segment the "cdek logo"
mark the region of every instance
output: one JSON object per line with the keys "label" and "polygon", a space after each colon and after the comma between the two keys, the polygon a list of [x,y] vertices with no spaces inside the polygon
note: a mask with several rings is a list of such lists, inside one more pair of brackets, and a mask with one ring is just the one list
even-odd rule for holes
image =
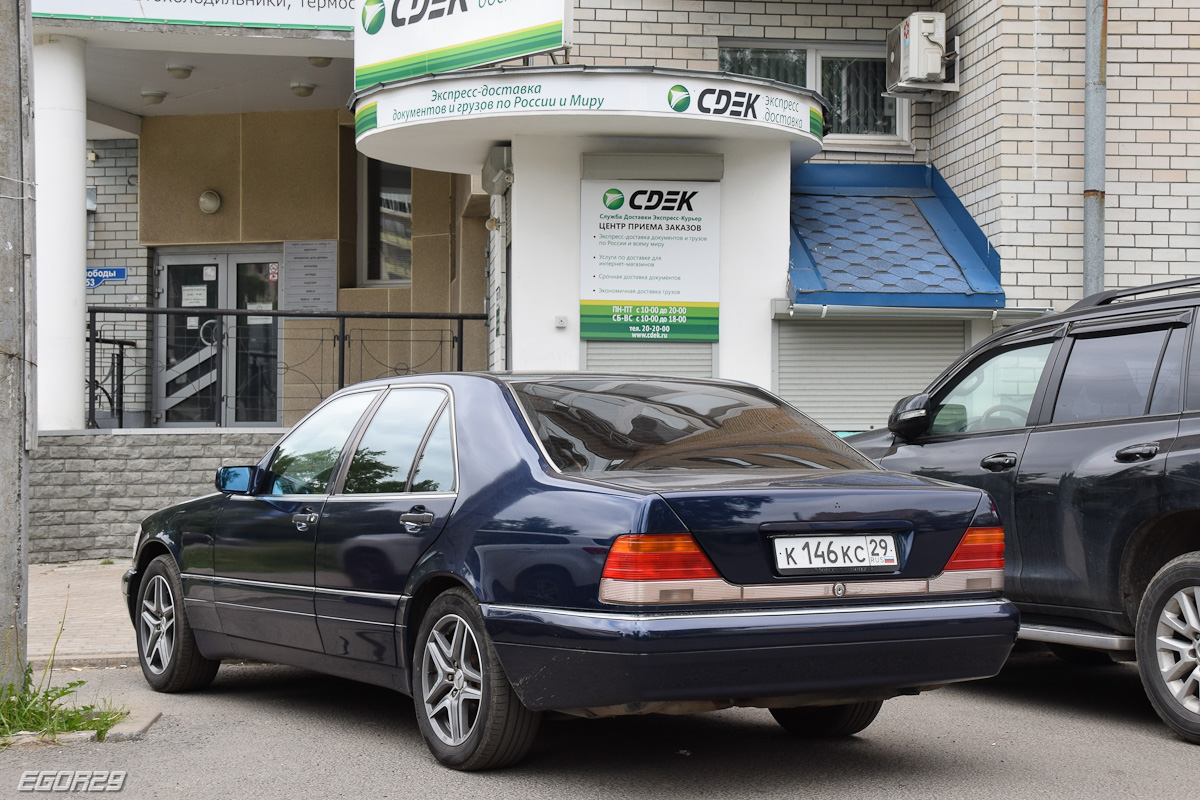
{"label": "cdek logo", "polygon": [[[416,24],[425,20],[432,20],[453,14],[457,10],[464,13],[468,10],[466,0],[392,0],[390,19],[393,28]],[[363,6],[362,27],[367,34],[374,35],[382,29],[385,20],[389,16],[386,12],[386,0],[366,0]]]}
{"label": "cdek logo", "polygon": [[[657,189],[641,189],[632,193],[629,198],[629,207],[635,210],[656,211],[694,211],[691,202],[699,191],[670,190],[665,192]],[[602,202],[610,210],[619,210],[624,202],[624,196],[622,192],[614,188],[604,192]]]}
{"label": "cdek logo", "polygon": [[[758,119],[757,104],[762,95],[743,91],[707,88],[701,91],[697,96],[696,109],[701,113],[711,115]],[[674,85],[667,93],[667,103],[675,112],[685,112],[691,105],[691,94],[683,85]]]}

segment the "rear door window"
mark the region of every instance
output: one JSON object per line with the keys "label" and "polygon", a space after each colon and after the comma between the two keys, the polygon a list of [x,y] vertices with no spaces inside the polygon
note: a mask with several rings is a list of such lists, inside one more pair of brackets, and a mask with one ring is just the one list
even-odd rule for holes
{"label": "rear door window", "polygon": [[[394,390],[385,398],[364,432],[349,467],[343,490],[347,494],[386,494],[407,492],[416,457],[435,417],[447,402],[447,394],[439,389],[406,388]],[[453,482],[452,473],[449,483]]]}
{"label": "rear door window", "polygon": [[1063,374],[1053,411],[1052,422],[1059,423],[1140,416],[1147,412],[1153,386],[1169,332],[1166,328],[1114,335],[1079,338],[1074,341]]}

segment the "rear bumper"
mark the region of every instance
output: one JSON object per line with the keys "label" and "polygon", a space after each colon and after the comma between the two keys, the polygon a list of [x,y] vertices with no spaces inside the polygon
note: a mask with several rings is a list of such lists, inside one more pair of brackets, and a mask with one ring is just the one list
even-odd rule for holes
{"label": "rear bumper", "polygon": [[741,610],[718,613],[676,613],[654,614],[567,611],[491,604],[482,607],[487,628],[510,680],[522,701],[532,709],[576,709],[678,701],[721,701],[810,696],[816,699],[881,697],[995,675],[1003,665],[1016,638],[1020,618],[1014,606],[1003,598],[797,610]]}

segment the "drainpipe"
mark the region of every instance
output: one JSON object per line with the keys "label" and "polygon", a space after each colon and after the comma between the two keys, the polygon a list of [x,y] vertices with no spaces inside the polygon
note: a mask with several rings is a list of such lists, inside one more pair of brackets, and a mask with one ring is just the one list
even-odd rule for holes
{"label": "drainpipe", "polygon": [[1105,172],[1106,150],[1106,78],[1107,0],[1087,0],[1086,13],[1085,99],[1084,190],[1083,296],[1087,296],[1105,290]]}

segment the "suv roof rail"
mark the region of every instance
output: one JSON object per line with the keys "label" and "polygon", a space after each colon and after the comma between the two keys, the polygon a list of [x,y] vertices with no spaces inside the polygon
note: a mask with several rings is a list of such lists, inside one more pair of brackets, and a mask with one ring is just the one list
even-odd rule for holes
{"label": "suv roof rail", "polygon": [[1089,295],[1070,307],[1068,311],[1090,308],[1110,304],[1116,300],[1148,293],[1200,285],[1200,278],[1188,278],[1175,281],[1106,291]]}

